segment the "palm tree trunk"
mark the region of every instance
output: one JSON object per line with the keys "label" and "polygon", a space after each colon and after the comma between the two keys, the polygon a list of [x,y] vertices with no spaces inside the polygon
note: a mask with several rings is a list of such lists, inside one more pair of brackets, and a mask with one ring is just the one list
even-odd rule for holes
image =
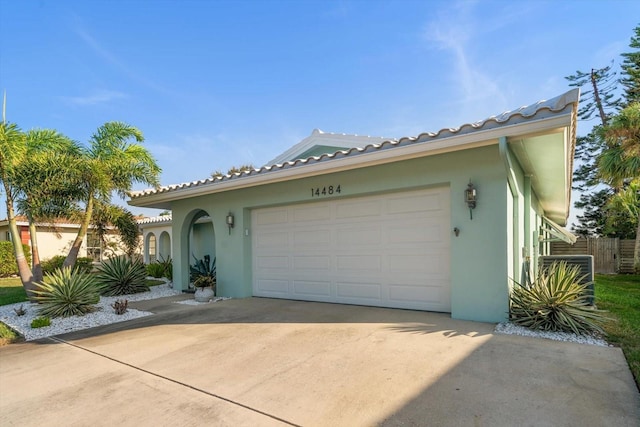
{"label": "palm tree trunk", "polygon": [[84,217],[77,235],[71,247],[68,255],[63,264],[64,267],[72,267],[75,265],[80,249],[88,230],[93,212],[93,208],[94,200],[92,195],[90,195],[87,204]]}
{"label": "palm tree trunk", "polygon": [[32,291],[35,290],[32,271],[30,269],[24,253],[21,237],[17,226],[13,204],[12,194],[5,181],[4,182],[6,200],[7,214],[9,225],[9,230],[14,249],[19,275],[24,289],[29,299],[33,301],[34,295]]}
{"label": "palm tree trunk", "polygon": [[39,250],[37,240],[37,230],[32,218],[29,218],[29,228],[31,244],[32,260],[32,264],[33,282],[37,283],[42,281],[43,277],[43,273],[41,263],[39,256]]}

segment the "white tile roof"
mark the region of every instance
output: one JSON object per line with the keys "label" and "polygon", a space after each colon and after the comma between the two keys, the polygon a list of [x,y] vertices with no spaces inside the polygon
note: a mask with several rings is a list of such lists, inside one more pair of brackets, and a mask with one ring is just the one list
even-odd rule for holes
{"label": "white tile roof", "polygon": [[173,215],[170,214],[166,215],[162,215],[154,217],[147,217],[137,220],[138,225],[151,224],[155,224],[168,223],[172,221],[172,216]]}
{"label": "white tile roof", "polygon": [[415,144],[421,144],[444,139],[458,135],[463,135],[492,129],[500,127],[548,117],[563,111],[568,106],[578,102],[579,96],[579,89],[574,89],[563,94],[548,100],[542,100],[536,103],[510,111],[473,123],[464,124],[456,128],[447,128],[434,132],[426,132],[414,137],[405,137],[395,140],[387,140],[380,143],[373,143],[360,148],[353,148],[333,153],[266,166],[238,173],[160,187],[156,189],[148,189],[129,193],[132,201],[142,197],[171,192],[203,186],[213,185],[235,179],[265,174],[270,172],[293,168],[302,167],[306,165],[341,158]]}

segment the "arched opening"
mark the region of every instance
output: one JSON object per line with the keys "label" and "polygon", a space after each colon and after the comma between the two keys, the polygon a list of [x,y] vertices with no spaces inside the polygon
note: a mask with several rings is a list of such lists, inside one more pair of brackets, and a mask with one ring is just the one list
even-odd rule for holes
{"label": "arched opening", "polygon": [[180,240],[182,241],[186,240],[186,245],[181,245],[182,251],[180,255],[181,261],[181,268],[182,288],[187,290],[189,282],[189,274],[190,266],[195,264],[200,260],[204,260],[206,256],[211,262],[215,259],[216,255],[215,233],[212,219],[206,210],[197,210],[192,212],[186,217],[182,227],[183,234]]}
{"label": "arched opening", "polygon": [[171,256],[171,238],[168,232],[164,231],[159,236],[158,252],[158,256],[160,260],[168,260]]}
{"label": "arched opening", "polygon": [[146,247],[145,256],[147,264],[154,263],[157,259],[157,245],[156,238],[154,234],[150,232],[147,236],[146,240],[145,249]]}

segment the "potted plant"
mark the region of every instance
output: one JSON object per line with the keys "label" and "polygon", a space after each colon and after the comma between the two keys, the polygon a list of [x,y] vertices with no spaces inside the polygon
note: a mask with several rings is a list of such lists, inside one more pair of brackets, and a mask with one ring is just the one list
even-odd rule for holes
{"label": "potted plant", "polygon": [[201,275],[194,280],[193,284],[196,289],[195,294],[195,300],[199,302],[207,302],[212,299],[215,295],[216,281],[213,277],[206,275]]}

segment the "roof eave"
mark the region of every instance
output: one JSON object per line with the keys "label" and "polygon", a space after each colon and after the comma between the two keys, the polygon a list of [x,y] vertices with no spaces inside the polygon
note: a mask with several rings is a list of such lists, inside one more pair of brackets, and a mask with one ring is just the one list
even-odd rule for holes
{"label": "roof eave", "polygon": [[190,187],[134,197],[128,201],[131,206],[170,209],[170,202],[187,198],[280,182],[296,178],[302,178],[395,162],[413,158],[423,157],[491,145],[498,143],[498,138],[503,136],[514,137],[567,126],[571,124],[571,112],[566,110],[549,117],[535,118],[519,123],[458,135],[454,135],[429,141],[418,142],[387,150],[382,150],[312,163],[306,165],[291,167],[252,176],[243,176],[227,181]]}

